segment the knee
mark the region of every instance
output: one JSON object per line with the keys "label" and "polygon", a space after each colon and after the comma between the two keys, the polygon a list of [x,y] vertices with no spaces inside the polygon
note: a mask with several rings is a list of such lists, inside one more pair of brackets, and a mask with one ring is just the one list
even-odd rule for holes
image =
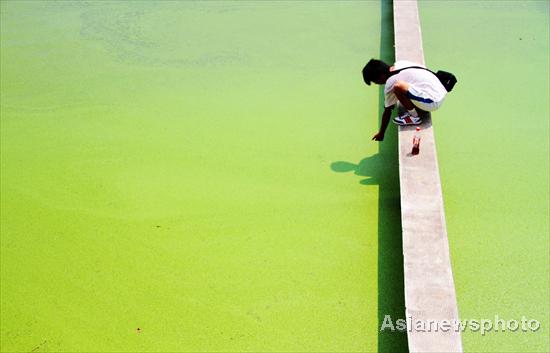
{"label": "knee", "polygon": [[395,94],[406,94],[408,90],[409,86],[409,85],[407,82],[403,81],[397,81],[394,85],[393,89]]}

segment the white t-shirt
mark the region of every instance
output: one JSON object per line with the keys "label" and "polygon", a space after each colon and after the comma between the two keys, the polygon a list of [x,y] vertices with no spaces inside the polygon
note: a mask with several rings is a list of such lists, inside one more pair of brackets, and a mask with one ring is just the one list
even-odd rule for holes
{"label": "white t-shirt", "polygon": [[[384,92],[385,94],[385,107],[389,107],[394,105],[398,102],[397,98],[393,92],[393,87],[397,81],[403,81],[407,82],[415,88],[417,92],[421,92],[424,98],[428,98],[436,102],[441,102],[447,93],[444,87],[436,76],[427,70],[419,69],[408,69],[402,71],[395,75],[389,77],[385,84]],[[394,70],[398,70],[405,67],[416,66],[426,67],[422,65],[407,61],[397,61],[394,65]]]}

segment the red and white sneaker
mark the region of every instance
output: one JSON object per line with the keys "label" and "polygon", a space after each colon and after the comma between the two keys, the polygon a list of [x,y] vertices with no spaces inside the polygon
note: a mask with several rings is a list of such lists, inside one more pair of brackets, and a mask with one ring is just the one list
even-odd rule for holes
{"label": "red and white sneaker", "polygon": [[415,117],[408,114],[404,114],[404,115],[396,117],[393,118],[393,122],[398,125],[404,126],[409,125],[418,125],[422,123],[422,119],[419,117]]}

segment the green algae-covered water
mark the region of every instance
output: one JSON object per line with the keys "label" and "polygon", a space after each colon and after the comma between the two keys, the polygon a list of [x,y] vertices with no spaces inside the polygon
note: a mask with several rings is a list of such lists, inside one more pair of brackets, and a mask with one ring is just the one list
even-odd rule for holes
{"label": "green algae-covered water", "polygon": [[[385,314],[402,315],[402,273],[395,136],[392,126],[382,145],[369,141],[378,128],[380,97],[378,88],[364,86],[359,72],[367,59],[380,56],[391,62],[391,4],[384,2],[123,2],[119,1],[61,2],[2,1],[0,10],[1,284],[0,351],[98,351],[367,351],[394,352],[407,350],[403,334],[378,334],[379,323]],[[426,61],[432,67],[452,70],[460,81],[434,119],[454,273],[461,319],[537,319],[543,327],[535,333],[463,333],[465,350],[480,352],[528,352],[548,350],[548,245],[548,5],[545,1],[497,2],[428,1],[420,3]]]}
{"label": "green algae-covered water", "polygon": [[381,55],[381,4],[377,2],[173,2],[107,1],[59,2],[1,1],[1,351],[143,352],[152,351],[370,351],[403,345],[403,338],[378,338],[378,316],[402,305],[398,192],[394,131],[388,135],[383,154],[370,138],[378,129],[379,89],[365,87],[359,72],[367,59]]}
{"label": "green algae-covered water", "polygon": [[419,3],[426,63],[436,69],[447,69],[457,75],[459,82],[439,112],[433,115],[454,276],[461,319],[513,320],[530,319],[538,320],[542,326],[537,332],[491,332],[483,335],[479,332],[466,331],[463,335],[464,350],[470,352],[546,352],[550,349],[549,214],[549,95],[550,10],[548,1],[431,1]]}

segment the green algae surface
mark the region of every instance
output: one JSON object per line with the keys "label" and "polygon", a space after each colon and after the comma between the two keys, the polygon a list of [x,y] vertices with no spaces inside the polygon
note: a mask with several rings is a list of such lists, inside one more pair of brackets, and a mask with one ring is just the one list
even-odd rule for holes
{"label": "green algae surface", "polygon": [[505,321],[526,319],[539,321],[541,326],[536,332],[520,330],[482,333],[468,330],[463,334],[464,350],[470,352],[547,352],[549,348],[550,303],[549,258],[549,158],[549,37],[549,3],[545,1],[431,1],[419,3],[426,62],[433,69],[447,69],[458,76],[458,83],[440,110],[433,115],[454,276],[461,319],[494,321],[496,317]]}
{"label": "green algae surface", "polygon": [[[377,351],[380,304],[390,308],[392,295],[383,281],[392,281],[387,261],[380,260],[379,236],[395,236],[383,247],[400,273],[398,190],[396,182],[395,133],[388,133],[384,155],[370,138],[378,129],[379,89],[365,86],[359,73],[367,58],[380,56],[381,11],[379,2],[55,2],[1,1],[1,351],[141,351]],[[386,224],[395,234],[384,234]],[[384,198],[378,195],[384,183]]]}

